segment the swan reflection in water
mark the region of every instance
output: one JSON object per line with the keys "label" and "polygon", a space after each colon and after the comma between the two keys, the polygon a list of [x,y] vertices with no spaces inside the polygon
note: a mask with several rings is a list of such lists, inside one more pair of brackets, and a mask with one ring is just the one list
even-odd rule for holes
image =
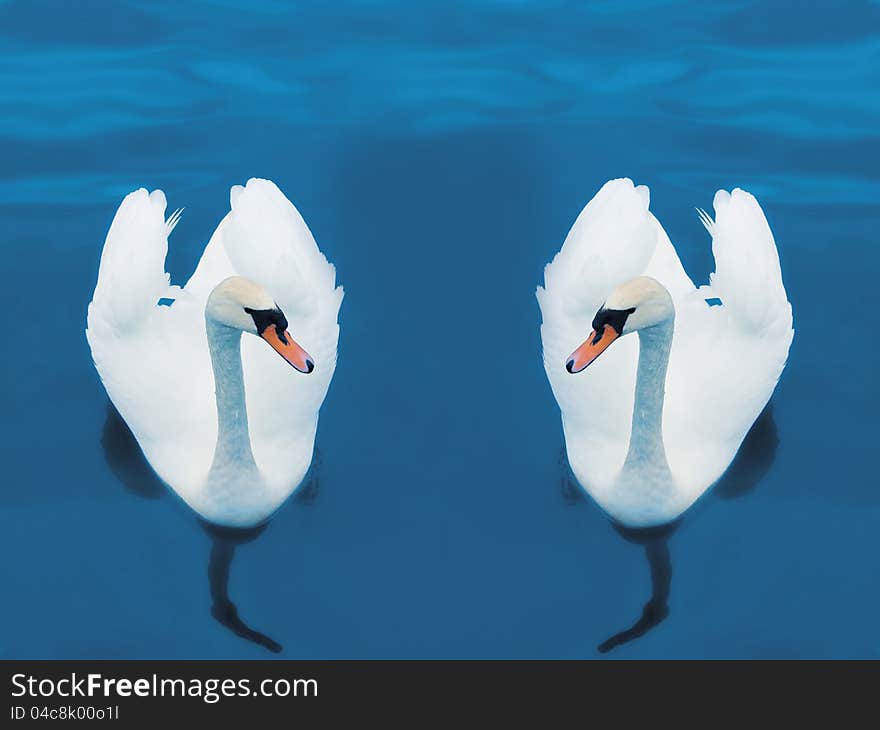
{"label": "swan reflection in water", "polygon": [[242,638],[264,647],[275,654],[281,652],[283,647],[268,636],[250,627],[239,617],[237,607],[230,599],[228,593],[229,574],[236,547],[256,539],[267,528],[268,522],[250,529],[231,528],[215,525],[203,520],[199,520],[202,527],[212,540],[208,571],[209,584],[212,601],[211,615],[221,624]]}
{"label": "swan reflection in water", "polygon": [[[253,528],[245,529],[222,527],[197,518],[199,523],[211,540],[212,544],[208,565],[208,581],[212,602],[211,615],[222,625],[238,636],[261,646],[274,653],[282,652],[283,647],[270,637],[248,626],[240,617],[236,606],[228,594],[229,576],[236,548],[257,539],[268,526],[268,522]],[[106,462],[114,474],[128,491],[141,498],[158,499],[165,492],[165,488],[148,463],[129,428],[112,404],[108,402],[101,442]],[[303,484],[294,495],[294,501],[301,504],[311,504],[317,496],[319,485],[317,474],[321,456],[316,448],[312,466]]]}
{"label": "swan reflection in water", "polygon": [[[642,611],[642,615],[630,626],[614,634],[599,644],[597,648],[600,653],[605,653],[642,636],[665,620],[669,613],[668,601],[671,589],[672,565],[668,541],[685,517],[668,524],[650,528],[632,529],[612,522],[612,526],[626,541],[643,546],[650,571],[651,594]],[[778,444],[778,434],[771,400],[752,426],[731,465],[714,487],[713,493],[722,499],[732,499],[742,497],[751,493],[773,464]],[[563,450],[562,496],[570,504],[585,501],[586,497],[571,473]]]}

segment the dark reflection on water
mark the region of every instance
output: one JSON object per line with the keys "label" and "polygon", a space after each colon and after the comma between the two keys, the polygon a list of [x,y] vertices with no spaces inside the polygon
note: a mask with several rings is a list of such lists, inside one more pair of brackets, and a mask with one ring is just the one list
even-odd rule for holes
{"label": "dark reflection on water", "polygon": [[320,449],[315,447],[313,454],[312,462],[307,473],[303,479],[303,483],[298,487],[292,498],[293,501],[298,504],[308,506],[313,504],[318,495],[320,487],[320,470],[323,459]]}
{"label": "dark reflection on water", "polygon": [[[612,635],[598,645],[598,652],[604,653],[640,637],[664,621],[670,614],[668,602],[671,593],[672,563],[668,542],[686,516],[665,525],[642,529],[631,529],[612,521],[612,527],[628,542],[643,546],[650,571],[651,594],[638,619],[630,626]],[[752,426],[731,464],[712,491],[723,499],[734,499],[751,494],[773,465],[779,441],[778,433],[773,414],[773,405],[770,401]],[[562,468],[561,491],[564,500],[571,505],[586,501],[586,497],[572,473],[563,447],[559,457]]]}
{"label": "dark reflection on water", "polygon": [[101,439],[105,460],[113,473],[126,490],[139,497],[150,499],[157,499],[164,493],[164,487],[146,460],[129,427],[109,400],[106,407],[106,415]]}
{"label": "dark reflection on water", "polygon": [[669,615],[668,601],[671,589],[672,569],[668,540],[680,524],[680,520],[665,525],[643,529],[630,529],[618,524],[613,525],[619,534],[628,542],[643,545],[650,570],[651,582],[651,596],[643,608],[642,615],[632,626],[614,634],[597,646],[599,653],[606,653],[619,646],[640,637],[659,624]]}
{"label": "dark reflection on water", "polygon": [[773,413],[772,400],[764,409],[752,426],[735,458],[728,469],[714,487],[714,493],[723,499],[734,499],[751,493],[770,469],[774,461],[779,441],[777,428]]}
{"label": "dark reflection on water", "polygon": [[[212,602],[211,615],[221,624],[240,637],[264,647],[275,654],[281,652],[283,647],[270,637],[248,626],[238,614],[237,607],[228,594],[229,576],[236,548],[257,539],[268,526],[268,522],[253,528],[241,529],[222,527],[197,518],[199,523],[211,540],[212,544],[208,565],[208,580]],[[101,442],[107,464],[127,491],[141,498],[158,499],[166,488],[149,465],[130,429],[112,404],[108,402]],[[295,499],[300,503],[311,504],[317,496],[318,489],[317,466],[321,461],[317,450],[312,467]]]}
{"label": "dark reflection on water", "polygon": [[240,529],[217,526],[203,520],[198,520],[212,541],[208,570],[209,583],[212,602],[211,615],[222,625],[230,629],[234,634],[263,647],[274,653],[280,653],[284,647],[268,636],[250,627],[239,617],[237,607],[230,599],[228,593],[229,574],[236,547],[256,539],[268,527],[267,523],[248,529]]}
{"label": "dark reflection on water", "polygon": [[560,484],[562,497],[567,504],[574,505],[587,501],[586,495],[574,476],[567,459],[567,455],[565,445],[563,445],[560,451],[558,462],[561,468],[561,480]]}

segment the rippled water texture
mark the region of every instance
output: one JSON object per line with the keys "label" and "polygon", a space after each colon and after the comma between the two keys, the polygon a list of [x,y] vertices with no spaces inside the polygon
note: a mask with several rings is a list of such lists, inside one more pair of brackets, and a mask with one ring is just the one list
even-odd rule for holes
{"label": "rippled water texture", "polygon": [[[269,657],[427,657],[597,657],[600,644],[613,657],[880,657],[878,550],[876,306],[880,177],[880,5],[876,2],[457,2],[413,3],[161,2],[0,0],[0,182],[4,347],[2,367],[2,657]],[[321,459],[308,484],[260,534],[230,535],[206,529],[157,482],[107,399],[89,360],[83,329],[103,237],[121,196],[137,186],[160,187],[185,213],[172,238],[168,268],[181,283],[228,205],[228,187],[255,175],[274,178],[301,210],[345,286],[339,366],[322,413],[318,437]],[[559,416],[541,366],[535,286],[581,207],[607,178],[624,175],[652,186],[652,204],[695,280],[704,280],[712,266],[709,241],[694,212],[721,187],[743,186],[759,196],[777,238],[797,329],[790,362],[772,401],[726,480],[668,534],[622,535],[568,482]]]}

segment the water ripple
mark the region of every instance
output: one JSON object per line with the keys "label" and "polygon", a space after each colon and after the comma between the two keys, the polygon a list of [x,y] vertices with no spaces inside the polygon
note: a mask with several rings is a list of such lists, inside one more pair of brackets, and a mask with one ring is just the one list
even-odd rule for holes
{"label": "water ripple", "polygon": [[[206,115],[240,119],[267,115],[288,123],[430,134],[488,124],[539,120],[560,115],[575,122],[642,118],[646,126],[669,114],[684,124],[747,129],[789,138],[873,138],[880,127],[880,98],[876,93],[880,52],[878,36],[855,24],[845,38],[838,22],[832,44],[807,34],[784,35],[786,42],[768,46],[767,36],[733,30],[730,21],[756,10],[752,3],[726,2],[695,16],[687,3],[632,0],[583,8],[564,3],[460,2],[432,7],[356,2],[331,12],[310,2],[292,9],[276,1],[245,5],[228,0],[175,4],[88,3],[109,15],[111,30],[101,34],[81,20],[83,9],[55,8],[56,19],[71,30],[60,43],[55,31],[35,29],[34,15],[43,4],[0,4],[0,46],[5,62],[0,72],[0,139],[78,139],[126,129],[197,122]],[[811,12],[813,28],[823,17]]]}

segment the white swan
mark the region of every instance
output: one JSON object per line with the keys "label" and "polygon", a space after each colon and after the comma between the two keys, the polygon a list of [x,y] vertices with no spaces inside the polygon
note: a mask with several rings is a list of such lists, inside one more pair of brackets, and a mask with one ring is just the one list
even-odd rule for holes
{"label": "white swan", "polygon": [[[136,190],[123,200],[111,225],[103,249],[96,288],[88,310],[87,336],[94,363],[112,402],[128,424],[154,470],[193,510],[214,523],[238,527],[254,526],[268,518],[303,480],[312,458],[319,411],[335,369],[339,328],[336,320],[344,291],[335,285],[335,269],[321,253],[300,214],[272,181],[253,179],[231,190],[231,207],[205,249],[195,272],[183,289],[171,286],[164,267],[169,235],[181,217],[178,210],[166,221],[163,191]],[[159,299],[174,299],[169,307]]]}
{"label": "white swan", "polygon": [[[561,412],[569,465],[582,486],[613,519],[629,527],[645,527],[669,522],[683,513],[728,467],[749,429],[770,398],[786,362],[793,335],[791,309],[782,281],[778,255],[770,228],[756,199],[744,190],[718,191],[714,197],[715,221],[700,210],[701,220],[711,235],[716,268],[709,285],[696,288],[686,274],[664,230],[649,211],[649,190],[624,179],[607,182],[579,215],[558,254],[545,269],[544,285],[536,290],[543,320],[541,328],[545,370]],[[623,336],[636,331],[639,338]],[[714,307],[706,300],[719,299]]]}

